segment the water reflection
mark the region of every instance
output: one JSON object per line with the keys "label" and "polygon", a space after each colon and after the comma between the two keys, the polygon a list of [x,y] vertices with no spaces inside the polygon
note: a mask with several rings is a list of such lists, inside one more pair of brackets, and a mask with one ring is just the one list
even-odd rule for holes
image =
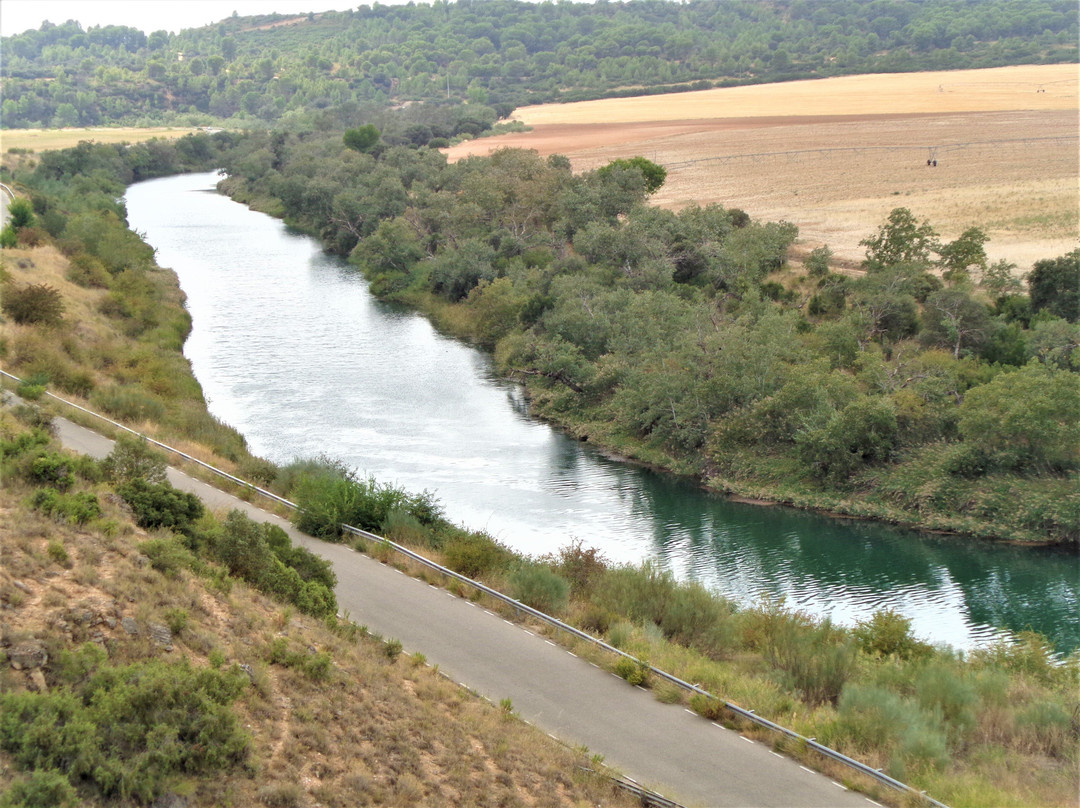
{"label": "water reflection", "polygon": [[178,271],[193,319],[193,332],[185,349],[216,415],[241,430],[254,450],[278,462],[325,453],[410,490],[434,489],[452,519],[490,532],[516,549],[533,554],[549,553],[577,537],[617,562],[637,562],[650,556],[682,578],[693,578],[744,603],[782,597],[795,607],[849,624],[887,606],[912,618],[917,633],[932,641],[968,647],[996,636],[1001,629],[1036,628],[1068,650],[1080,643],[1077,619],[1078,574],[1074,557],[910,533],[871,523],[832,519],[790,509],[730,502],[646,469],[613,460],[528,418],[528,405],[518,386],[495,378],[488,356],[438,334],[425,319],[403,308],[374,300],[356,273],[280,223],[204,190],[215,180],[210,174],[156,180],[129,188],[128,207],[132,223],[158,250],[159,262]]}

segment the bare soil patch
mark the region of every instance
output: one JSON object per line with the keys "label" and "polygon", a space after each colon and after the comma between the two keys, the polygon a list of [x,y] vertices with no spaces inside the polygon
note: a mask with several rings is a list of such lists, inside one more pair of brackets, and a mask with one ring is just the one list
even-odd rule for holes
{"label": "bare soil patch", "polygon": [[1078,76],[1076,64],[851,77],[659,96],[523,108],[514,115],[534,130],[463,143],[449,150],[451,160],[508,146],[567,155],[576,170],[588,170],[615,158],[642,155],[664,165],[670,174],[653,203],[671,209],[714,203],[743,209],[759,219],[794,221],[800,228],[799,252],[827,243],[840,261],[855,265],[864,255],[858,241],[874,231],[894,207],[907,207],[950,240],[972,225],[985,229],[992,241],[986,246],[991,259],[1006,258],[1026,271],[1035,260],[1062,254],[1080,245],[1080,157],[1077,150]]}

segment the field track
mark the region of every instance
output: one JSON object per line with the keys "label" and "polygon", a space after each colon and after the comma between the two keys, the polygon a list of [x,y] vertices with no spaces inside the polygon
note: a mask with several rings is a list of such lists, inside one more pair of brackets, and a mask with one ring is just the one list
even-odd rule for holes
{"label": "field track", "polygon": [[908,207],[950,240],[971,225],[983,228],[992,238],[986,249],[992,259],[1006,258],[1026,271],[1037,259],[1059,255],[1080,245],[1080,156],[1078,136],[1078,66],[1073,64],[902,74],[871,75],[522,108],[513,117],[532,127],[532,131],[464,142],[449,151],[451,161],[507,146],[568,155],[576,170],[588,170],[615,158],[643,155],[669,168],[668,180],[652,201],[675,210],[696,203],[741,207],[760,219],[792,221],[800,226],[802,252],[826,242],[840,260],[854,266],[863,256],[857,241],[874,231],[893,207]]}

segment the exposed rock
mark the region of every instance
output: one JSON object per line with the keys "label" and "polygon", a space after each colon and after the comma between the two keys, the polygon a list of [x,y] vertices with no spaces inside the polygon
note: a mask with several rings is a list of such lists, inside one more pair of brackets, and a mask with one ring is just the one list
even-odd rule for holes
{"label": "exposed rock", "polygon": [[132,560],[135,565],[140,568],[145,568],[151,564],[151,560],[145,555],[140,553],[135,555]]}
{"label": "exposed rock", "polygon": [[151,808],[188,808],[189,803],[187,798],[171,792],[161,796],[151,804]]}
{"label": "exposed rock", "polygon": [[246,663],[241,663],[238,667],[245,672],[248,676],[250,681],[253,683],[255,682],[255,677],[253,669],[250,665]]}
{"label": "exposed rock", "polygon": [[139,630],[137,622],[134,618],[128,617],[123,617],[121,620],[121,625],[125,632],[132,636],[136,636],[139,634]]}
{"label": "exposed rock", "polygon": [[13,586],[27,594],[33,594],[33,590],[26,584],[20,581],[16,580],[12,582]]}
{"label": "exposed rock", "polygon": [[40,668],[36,668],[28,672],[29,683],[32,690],[41,693],[47,693],[47,687],[43,672]]}
{"label": "exposed rock", "polygon": [[148,626],[148,632],[151,639],[160,647],[167,651],[173,650],[172,638],[172,634],[169,628],[163,624],[151,623]]}
{"label": "exposed rock", "polygon": [[7,652],[11,666],[17,670],[40,668],[46,665],[48,661],[48,656],[43,644],[37,641],[32,641],[17,645]]}

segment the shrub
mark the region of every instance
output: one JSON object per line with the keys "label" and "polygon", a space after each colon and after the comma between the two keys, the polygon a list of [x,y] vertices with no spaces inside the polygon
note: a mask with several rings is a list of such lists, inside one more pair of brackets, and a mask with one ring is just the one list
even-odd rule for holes
{"label": "shrub", "polygon": [[521,567],[511,575],[509,582],[511,596],[523,603],[547,614],[556,615],[562,613],[566,608],[570,587],[569,583],[546,566],[530,564]]}
{"label": "shrub", "polygon": [[124,484],[136,479],[141,479],[150,484],[161,484],[166,482],[167,461],[163,453],[151,447],[148,441],[138,436],[122,433],[116,439],[113,450],[102,462],[102,468],[107,479],[118,484]]}
{"label": "shrub", "polygon": [[29,478],[33,482],[51,487],[61,491],[67,491],[75,482],[72,459],[62,454],[55,452],[49,452],[36,458],[30,468]]}
{"label": "shrub", "polygon": [[185,609],[179,608],[173,608],[165,611],[164,616],[167,626],[174,635],[179,635],[187,626],[189,619],[189,614]]}
{"label": "shrub", "polygon": [[402,643],[396,639],[391,639],[386,641],[383,647],[384,654],[391,662],[395,661],[402,652],[403,648]]}
{"label": "shrub", "polygon": [[5,288],[0,308],[14,323],[23,324],[56,325],[61,321],[64,309],[64,305],[60,292],[47,284],[33,284],[19,288],[9,285]]}
{"label": "shrub", "polygon": [[1073,720],[1061,705],[1052,702],[1040,701],[1029,705],[1017,715],[1016,725],[1028,749],[1063,759],[1075,748],[1075,731]]}
{"label": "shrub", "polygon": [[32,771],[28,777],[16,779],[0,798],[0,808],[75,808],[79,803],[77,792],[63,773],[54,769]]}
{"label": "shrub", "polygon": [[49,558],[58,564],[66,567],[71,565],[70,557],[63,544],[58,541],[53,541],[48,544],[46,551]]}
{"label": "shrub", "polygon": [[495,540],[481,533],[459,532],[451,536],[445,543],[444,554],[447,566],[467,577],[475,579],[488,573],[505,569],[512,559],[512,554]]}
{"label": "shrub", "polygon": [[153,660],[125,667],[102,666],[72,687],[55,688],[47,693],[11,693],[0,695],[0,745],[20,768],[37,770],[66,769],[69,778],[85,783],[107,800],[149,803],[161,795],[169,779],[181,773],[191,775],[231,769],[246,762],[249,741],[229,707],[246,685],[246,677],[239,673],[192,669],[186,660],[175,663]]}
{"label": "shrub", "polygon": [[31,507],[55,519],[77,525],[82,525],[100,516],[102,511],[95,495],[89,492],[82,492],[70,494],[62,494],[54,489],[45,488],[37,490],[31,499]]}
{"label": "shrub", "polygon": [[698,582],[681,583],[674,589],[661,617],[660,626],[666,636],[683,645],[697,649],[711,656],[718,656],[734,643],[734,628],[730,618],[732,611],[731,604],[710,592]]}
{"label": "shrub", "polygon": [[585,548],[581,540],[576,540],[559,549],[553,561],[556,571],[570,583],[571,591],[576,597],[587,597],[608,568],[608,562],[599,549],[594,547]]}
{"label": "shrub", "polygon": [[926,710],[940,715],[950,729],[961,736],[975,725],[975,710],[977,699],[974,687],[952,668],[943,664],[934,664],[920,672],[915,681],[915,691],[918,702]]}
{"label": "shrub", "polygon": [[853,634],[861,649],[866,653],[880,657],[895,656],[901,659],[907,659],[928,654],[931,650],[929,646],[916,640],[911,632],[911,620],[890,609],[876,611],[869,620],[860,622],[854,630]]}
{"label": "shrub", "polygon": [[640,660],[635,660],[625,657],[620,657],[616,662],[614,668],[614,672],[629,683],[636,686],[643,685],[647,683],[650,670],[647,662]]}
{"label": "shrub", "polygon": [[163,527],[183,533],[191,530],[193,524],[203,513],[203,505],[195,494],[180,491],[167,483],[152,484],[140,478],[136,478],[118,487],[117,492],[132,509],[137,523],[141,527],[149,529]]}
{"label": "shrub", "polygon": [[147,420],[154,421],[161,421],[165,414],[165,407],[160,401],[133,387],[123,386],[112,386],[103,390],[95,390],[91,397],[93,406],[121,420],[136,422]]}
{"label": "shrub", "polygon": [[896,753],[890,763],[890,770],[893,776],[902,779],[912,770],[923,771],[928,769],[939,770],[945,767],[949,761],[948,748],[945,736],[941,730],[922,720],[913,723],[905,730]]}
{"label": "shrub", "polygon": [[155,538],[138,545],[139,551],[148,557],[153,568],[170,578],[177,578],[181,570],[188,569],[194,569],[197,563],[195,558],[190,551],[176,540],[167,538]]}
{"label": "shrub", "polygon": [[837,728],[842,737],[855,745],[859,750],[864,751],[880,748],[886,748],[900,738],[908,724],[908,718],[913,708],[893,692],[876,686],[851,684],[844,688],[839,700]]}
{"label": "shrub", "polygon": [[807,628],[794,619],[779,622],[769,639],[764,650],[765,659],[776,669],[783,684],[800,692],[805,700],[812,704],[836,703],[845,684],[854,670],[856,647],[843,633],[833,628],[828,620],[817,626]]}

